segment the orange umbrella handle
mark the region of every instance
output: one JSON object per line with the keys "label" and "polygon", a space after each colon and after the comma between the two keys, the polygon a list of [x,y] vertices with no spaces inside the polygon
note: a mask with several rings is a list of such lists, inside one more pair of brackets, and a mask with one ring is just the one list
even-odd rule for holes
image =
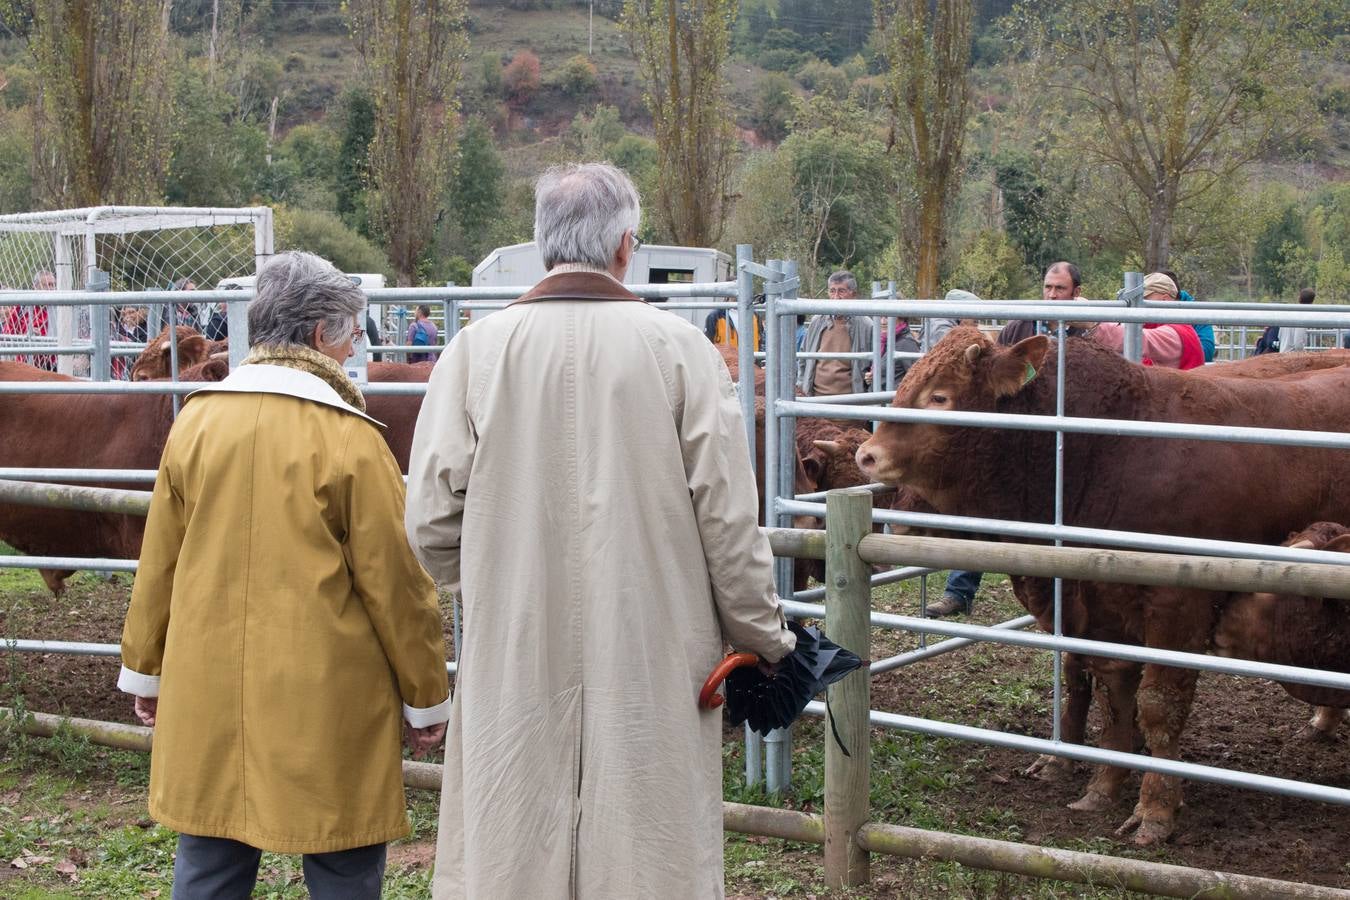
{"label": "orange umbrella handle", "polygon": [[727,655],[713,670],[706,680],[699,695],[699,708],[706,710],[716,709],[723,704],[724,698],[716,691],[731,671],[742,667],[759,665],[760,659],[755,653],[739,652]]}

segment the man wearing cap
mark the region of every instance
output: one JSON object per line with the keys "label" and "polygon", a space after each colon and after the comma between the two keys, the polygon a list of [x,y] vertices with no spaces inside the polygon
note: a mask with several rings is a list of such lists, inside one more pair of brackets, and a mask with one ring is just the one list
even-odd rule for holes
{"label": "man wearing cap", "polygon": [[757,493],[735,388],[716,348],[693,326],[634,295],[621,283],[637,243],[640,203],[631,179],[611,165],[589,164],[549,169],[537,183],[534,234],[548,273],[524,298],[460,331],[436,364],[417,423],[409,467],[406,527],[412,547],[436,581],[462,599],[465,625],[447,737],[433,894],[435,898],[713,898],[723,896],[721,714],[698,709],[699,690],[728,644],[774,663],[796,646],[773,592],[771,550],[757,527]]}
{"label": "man wearing cap", "polygon": [[[1195,328],[1188,324],[1166,323],[1150,323],[1143,326],[1142,364],[1160,366],[1185,370],[1201,366],[1204,362],[1204,352]],[[1144,278],[1144,299],[1155,301],[1178,301],[1178,292],[1175,283],[1165,274],[1155,271]],[[1091,339],[1117,352],[1122,352],[1126,325],[1118,323],[1101,323],[1089,330]]]}

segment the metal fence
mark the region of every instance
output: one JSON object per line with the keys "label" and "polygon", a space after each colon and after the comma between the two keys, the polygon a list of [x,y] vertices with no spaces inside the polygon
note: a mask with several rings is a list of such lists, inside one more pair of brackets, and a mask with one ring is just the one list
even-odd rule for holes
{"label": "metal fence", "polygon": [[[895,511],[873,511],[872,520],[880,523],[1114,547],[1339,566],[1350,585],[1350,556],[1234,542],[1065,526],[1063,519],[1063,435],[1071,433],[1142,436],[1350,449],[1350,434],[1075,418],[1064,416],[1064,321],[1113,321],[1141,325],[1154,322],[1214,323],[1218,327],[1289,325],[1317,328],[1334,335],[1350,327],[1350,308],[1263,304],[1146,303],[1138,295],[1111,302],[1028,303],[1020,302],[959,303],[892,299],[864,300],[799,300],[789,291],[768,287],[766,309],[768,344],[767,405],[771,421],[766,483],[775,486],[777,495],[766,502],[769,525],[785,525],[791,515],[825,515],[819,497],[793,498],[791,469],[785,462],[795,447],[795,420],[800,417],[886,421],[1050,431],[1059,436],[1054,460],[1056,493],[1053,525]],[[876,408],[870,404],[890,402],[893,391],[821,398],[793,396],[798,366],[791,326],[801,314],[870,315],[879,321],[934,316],[988,320],[1032,319],[1058,322],[1058,407],[1054,417]],[[1061,583],[1055,579],[1055,634],[1020,634],[1025,618],[986,627],[874,614],[872,625],[961,639],[951,650],[981,640],[1055,650],[1052,737],[1049,741],[992,733],[908,717],[889,717],[885,721],[896,727],[1173,775],[1347,803],[1350,793],[1321,785],[1275,786],[1266,777],[1129,754],[1118,754],[1065,743],[1060,737],[1062,652],[1071,652],[1287,680],[1331,686],[1350,684],[1343,673],[1282,672],[1270,664],[1248,663],[1235,667],[1213,657],[1063,638]],[[949,647],[948,642],[873,664],[874,673],[917,662]],[[789,601],[789,610],[801,615],[819,615],[820,607]],[[779,573],[779,593],[791,598],[791,569]],[[917,571],[928,561],[911,557],[897,560]],[[972,568],[970,560],[945,559],[949,568]],[[789,773],[770,772],[770,785],[785,783]],[[1226,589],[1251,590],[1250,585],[1230,584]]]}

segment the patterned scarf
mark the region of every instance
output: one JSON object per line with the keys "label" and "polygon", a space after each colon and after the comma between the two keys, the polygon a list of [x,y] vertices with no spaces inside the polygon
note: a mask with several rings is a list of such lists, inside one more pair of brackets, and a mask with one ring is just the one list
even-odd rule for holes
{"label": "patterned scarf", "polygon": [[344,402],[358,410],[365,412],[366,408],[365,399],[340,365],[331,358],[313,349],[300,345],[259,345],[252,348],[242,364],[260,364],[275,365],[299,370],[318,377],[334,389]]}

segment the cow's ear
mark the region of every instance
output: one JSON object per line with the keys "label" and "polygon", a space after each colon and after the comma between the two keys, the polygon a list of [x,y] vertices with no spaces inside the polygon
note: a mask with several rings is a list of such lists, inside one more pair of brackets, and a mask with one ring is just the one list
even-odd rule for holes
{"label": "cow's ear", "polygon": [[1002,398],[1014,395],[1037,376],[1044,364],[1050,345],[1049,338],[1044,335],[1037,335],[1024,339],[996,358],[991,379],[992,384],[996,397]]}
{"label": "cow's ear", "polygon": [[193,334],[183,339],[179,345],[179,357],[180,369],[199,364],[208,359],[210,355],[208,341],[201,334]]}
{"label": "cow's ear", "polygon": [[814,454],[801,459],[801,464],[805,473],[809,483],[814,486],[818,486],[821,482],[822,476],[825,468],[824,461]]}
{"label": "cow's ear", "polygon": [[1350,534],[1344,534],[1330,541],[1321,548],[1326,551],[1350,553]]}

